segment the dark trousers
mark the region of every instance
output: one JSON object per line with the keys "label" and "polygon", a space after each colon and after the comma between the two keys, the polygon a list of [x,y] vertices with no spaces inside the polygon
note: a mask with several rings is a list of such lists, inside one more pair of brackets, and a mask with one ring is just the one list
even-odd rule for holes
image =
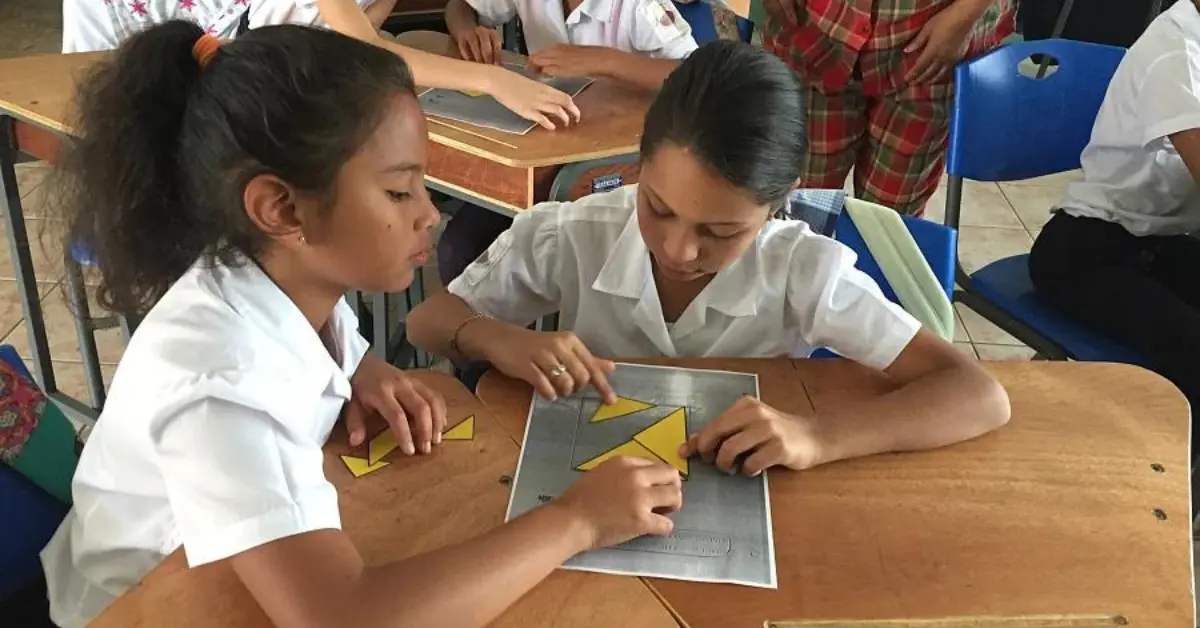
{"label": "dark trousers", "polygon": [[438,243],[437,252],[439,275],[443,285],[447,285],[459,275],[493,243],[497,237],[511,226],[513,219],[474,205],[464,204],[447,224]]}
{"label": "dark trousers", "polygon": [[[1147,362],[1146,366],[1172,381],[1187,397],[1194,411],[1200,407],[1200,241],[1188,235],[1135,237],[1119,225],[1093,218],[1078,218],[1059,212],[1049,221],[1032,247],[1029,264],[1030,276],[1040,296],[1073,319],[1137,351]],[[1192,430],[1192,449],[1196,452],[1196,430]]]}

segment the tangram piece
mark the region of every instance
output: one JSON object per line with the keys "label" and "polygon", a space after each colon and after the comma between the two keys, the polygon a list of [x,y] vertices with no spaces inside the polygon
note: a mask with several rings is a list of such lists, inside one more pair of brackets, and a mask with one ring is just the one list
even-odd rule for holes
{"label": "tangram piece", "polygon": [[397,448],[397,444],[390,429],[384,429],[369,442],[368,451],[368,464],[374,465],[387,455]]}
{"label": "tangram piece", "polygon": [[632,399],[619,397],[615,403],[606,405],[603,404],[598,407],[590,419],[590,422],[598,422],[618,418],[649,409],[656,405]]}
{"label": "tangram piece", "polygon": [[464,94],[471,97],[480,97],[484,95],[484,93],[479,91],[469,90],[458,90]]}
{"label": "tangram piece", "polygon": [[639,443],[663,461],[675,467],[685,477],[689,471],[688,460],[679,456],[678,451],[687,439],[686,408],[679,408],[657,422],[644,429],[633,437],[633,441]]}
{"label": "tangram piece", "polygon": [[443,440],[472,440],[474,435],[475,421],[474,415],[471,415],[443,433]]}
{"label": "tangram piece", "polygon": [[642,445],[635,441],[630,440],[587,461],[579,465],[575,470],[582,471],[590,471],[605,461],[615,456],[627,456],[640,457],[655,462],[661,462],[661,460],[652,452]]}
{"label": "tangram piece", "polygon": [[368,474],[388,466],[391,463],[385,462],[377,462],[372,464],[366,459],[345,455],[340,457],[348,469],[356,478],[360,478]]}

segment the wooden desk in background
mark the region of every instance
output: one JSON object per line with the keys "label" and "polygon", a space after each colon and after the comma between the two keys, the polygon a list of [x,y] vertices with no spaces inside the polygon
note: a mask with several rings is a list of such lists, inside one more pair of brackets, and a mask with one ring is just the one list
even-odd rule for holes
{"label": "wooden desk in background", "polygon": [[[465,201],[510,215],[542,201],[574,199],[592,193],[592,179],[615,174],[621,176],[622,184],[636,182],[637,160],[644,117],[655,94],[626,87],[607,80],[597,80],[575,99],[583,117],[579,124],[552,132],[537,127],[522,137],[468,124],[431,118],[427,183],[433,188]],[[429,31],[414,31],[397,36],[399,43],[434,53],[453,56],[448,35]],[[524,63],[524,57],[506,52],[506,58]]]}
{"label": "wooden desk in background", "polygon": [[[769,481],[779,582],[778,591],[653,579],[648,582],[688,628],[762,628],[766,622],[825,619],[904,619],[946,616],[1010,616],[1034,614],[1120,614],[1134,627],[1193,628],[1188,477],[1189,407],[1178,391],[1159,376],[1126,365],[1033,362],[987,364],[1009,391],[1014,415],[1009,425],[982,438],[938,451],[869,457],[801,472],[773,471]],[[656,360],[659,364],[758,372],[763,399],[786,412],[801,413],[844,405],[889,390],[886,379],[848,362],[827,360],[691,360]],[[515,442],[521,442],[531,393],[529,387],[490,372],[476,392]]]}
{"label": "wooden desk in background", "polygon": [[[326,447],[325,475],[337,487],[343,528],[350,535],[369,566],[392,562],[473,537],[502,524],[509,494],[508,477],[516,467],[518,448],[479,402],[457,381],[443,373],[420,372],[417,376],[445,396],[452,421],[474,414],[476,431],[473,441],[446,441],[432,455],[406,458],[394,453],[391,465],[363,478],[354,480],[338,457],[349,452],[345,432],[338,426]],[[226,562],[188,570],[182,551],[177,551],[130,592],[119,599],[91,624],[91,628],[211,628],[268,628],[271,624]],[[646,585],[638,579],[558,570],[503,615],[494,625],[513,628],[552,627],[568,628],[630,626],[641,628],[674,628],[679,626]]]}

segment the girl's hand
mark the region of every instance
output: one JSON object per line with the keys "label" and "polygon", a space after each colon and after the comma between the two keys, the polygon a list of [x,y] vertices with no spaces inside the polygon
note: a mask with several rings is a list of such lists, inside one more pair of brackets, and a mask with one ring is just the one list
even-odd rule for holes
{"label": "girl's hand", "polygon": [[713,463],[724,472],[735,473],[739,462],[743,473],[748,476],[757,476],[770,466],[785,466],[799,471],[819,464],[824,449],[810,420],[801,417],[784,414],[755,398],[746,396],[741,398],[729,409],[701,430],[689,437],[678,452],[685,458],[698,454],[708,463]]}
{"label": "girl's hand", "polygon": [[439,444],[446,424],[446,408],[444,400],[438,393],[372,353],[365,356],[351,379],[352,397],[345,411],[345,419],[351,447],[360,445],[366,438],[366,418],[372,411],[381,415],[389,425],[397,445],[406,455],[413,455],[418,449],[423,453],[430,453],[432,444]]}
{"label": "girl's hand", "polygon": [[494,64],[501,64],[503,60],[501,39],[497,29],[484,26],[478,26],[458,33],[452,33],[452,38],[462,59],[479,63]]}
{"label": "girl's hand", "polygon": [[673,522],[665,515],[677,511],[682,505],[681,479],[679,473],[671,466],[634,457],[617,456],[604,462],[581,477],[551,505],[568,508],[588,530],[589,549],[611,546],[647,534],[666,536],[673,532]]}
{"label": "girl's hand", "polygon": [[616,403],[617,396],[607,381],[607,377],[616,368],[613,362],[593,356],[584,344],[572,332],[539,332],[516,326],[505,325],[503,330],[497,329],[487,348],[486,359],[503,374],[530,383],[545,399],[554,400],[561,396],[568,396],[590,384],[598,390],[605,404]]}
{"label": "girl's hand", "polygon": [[528,59],[529,67],[544,75],[552,77],[589,77],[598,74],[597,69],[608,55],[609,48],[596,46],[584,46],[565,44],[556,44],[531,55]]}
{"label": "girl's hand", "polygon": [[566,126],[580,120],[580,112],[570,96],[550,86],[528,78],[511,71],[498,68],[489,94],[506,107],[526,119],[532,121],[549,130],[557,129],[556,123]]}

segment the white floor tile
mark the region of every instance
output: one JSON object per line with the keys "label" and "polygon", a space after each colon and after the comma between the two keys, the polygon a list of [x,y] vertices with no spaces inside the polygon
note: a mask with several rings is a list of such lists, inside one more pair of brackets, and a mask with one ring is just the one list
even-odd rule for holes
{"label": "white floor tile", "polygon": [[[967,181],[964,184],[962,204],[960,215],[960,226],[985,227],[998,227],[1014,229],[1022,229],[1022,224],[1007,199],[996,184]],[[925,218],[944,224],[946,186],[940,186],[926,205]]]}
{"label": "white floor tile", "polygon": [[1024,228],[964,227],[959,230],[959,257],[967,273],[972,273],[992,262],[1002,258],[1028,253],[1033,241],[1028,232]]}
{"label": "white floor tile", "polygon": [[976,344],[975,348],[980,359],[986,361],[1028,361],[1034,357],[1035,351],[1028,347],[1020,346],[982,344]]}
{"label": "white floor tile", "polygon": [[970,308],[962,304],[955,304],[955,308],[961,319],[967,335],[972,343],[981,344],[1018,346],[1024,346],[1020,341],[998,327]]}
{"label": "white floor tile", "polygon": [[1061,200],[1064,191],[1060,187],[1013,184],[1001,184],[1000,189],[1011,204],[1024,227],[1031,232],[1041,229],[1050,217],[1050,209]]}

